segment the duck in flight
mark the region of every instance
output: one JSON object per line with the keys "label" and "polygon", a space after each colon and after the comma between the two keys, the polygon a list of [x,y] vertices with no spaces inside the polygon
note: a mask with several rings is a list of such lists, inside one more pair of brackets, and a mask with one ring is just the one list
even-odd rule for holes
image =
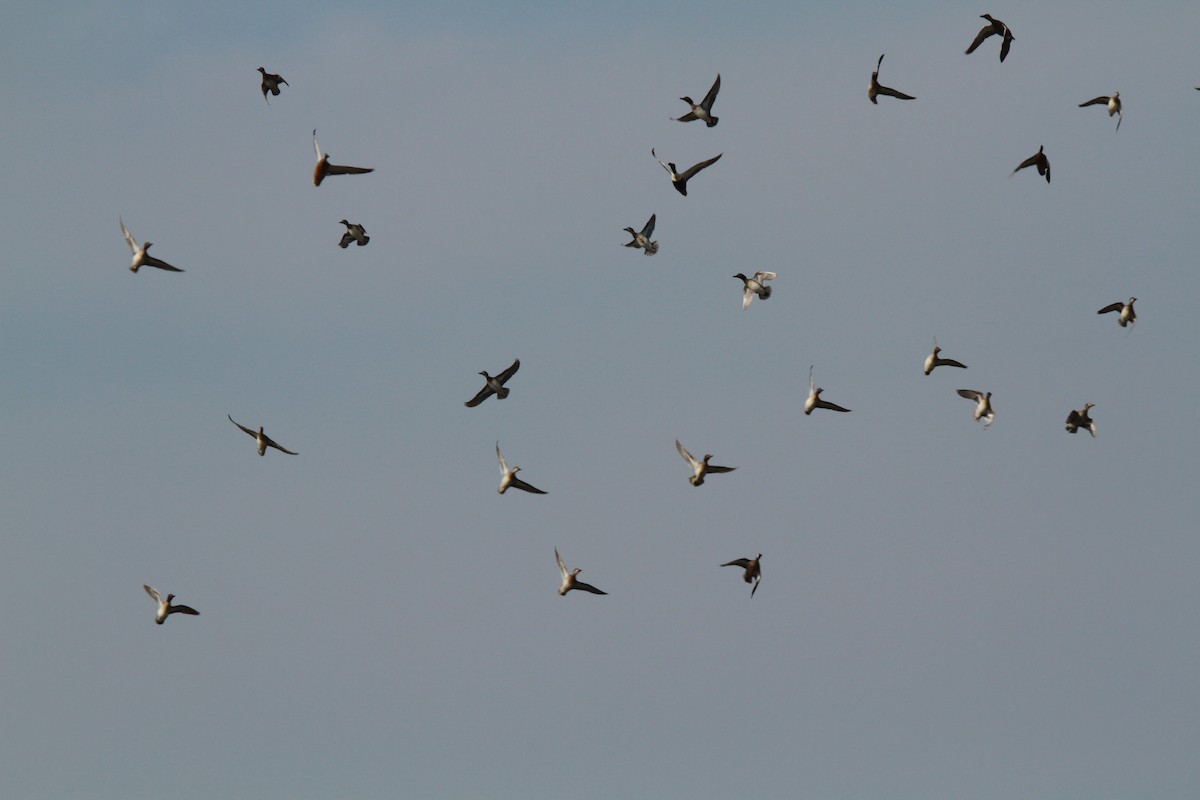
{"label": "duck in flight", "polygon": [[285,79],[280,75],[266,72],[264,68],[260,66],[258,70],[262,75],[261,89],[265,101],[269,104],[268,93],[276,96],[280,96],[280,84],[289,85]]}
{"label": "duck in flight", "polygon": [[238,423],[232,419],[231,415],[227,415],[231,422],[247,434],[256,439],[258,453],[260,457],[265,455],[266,447],[272,447],[286,454],[297,455],[298,453],[289,450],[281,446],[265,434],[261,425],[256,432]]}
{"label": "duck in flight", "polygon": [[1101,314],[1113,312],[1119,312],[1118,320],[1118,324],[1122,327],[1135,324],[1137,315],[1134,309],[1134,303],[1137,297],[1130,297],[1127,303],[1117,302],[1113,303],[1102,308],[1096,313]]}
{"label": "duck in flight", "polygon": [[587,583],[578,580],[577,576],[582,570],[578,567],[569,571],[555,547],[555,554],[562,581],[559,590],[560,597],[572,590],[578,590],[600,595],[607,595],[607,593]]}
{"label": "duck in flight", "polygon": [[731,566],[741,567],[744,569],[743,580],[747,583],[754,583],[750,597],[753,597],[761,580],[761,575],[760,560],[763,554],[759,553],[754,559],[744,558],[740,558],[721,565],[722,567]]}
{"label": "duck in flight", "polygon": [[991,406],[990,399],[993,393],[989,392],[985,393],[977,390],[965,389],[957,390],[958,395],[975,402],[976,406],[974,413],[974,417],[975,421],[984,420],[984,430],[988,429],[994,420],[995,414]]}
{"label": "duck in flight", "polygon": [[490,376],[485,370],[478,373],[485,378],[485,386],[470,400],[465,402],[466,407],[476,407],[494,393],[498,399],[505,399],[509,394],[510,390],[504,387],[504,383],[508,381],[518,370],[520,366],[519,357],[511,365],[496,376]]}
{"label": "duck in flight", "polygon": [[718,74],[713,85],[700,103],[694,103],[691,97],[686,96],[679,98],[691,106],[691,111],[678,118],[672,118],[676,121],[688,122],[698,120],[704,121],[708,128],[717,125],[719,118],[710,113],[721,84],[720,74]]}
{"label": "duck in flight", "polygon": [[1048,159],[1044,153],[1044,146],[1040,146],[1039,151],[1022,162],[1010,173],[1010,177],[1026,167],[1036,166],[1038,173],[1044,176],[1048,184],[1051,180],[1050,167]]}
{"label": "duck in flight", "polygon": [[876,70],[872,72],[871,78],[868,87],[868,95],[869,99],[873,104],[877,104],[877,95],[884,95],[893,97],[904,100],[911,100],[916,98],[889,87],[881,85],[878,81],[878,76],[884,54],[880,55],[877,65]]}
{"label": "duck in flight", "polygon": [[343,234],[339,243],[339,246],[344,249],[348,247],[351,242],[357,242],[358,246],[364,246],[369,242],[370,237],[366,235],[364,226],[360,224],[352,223],[345,219],[339,221],[348,228]]}
{"label": "duck in flight", "polygon": [[1105,105],[1110,117],[1114,114],[1118,116],[1118,121],[1115,132],[1119,131],[1119,128],[1123,119],[1123,108],[1122,103],[1119,97],[1119,92],[1115,92],[1110,96],[1099,96],[1080,104],[1079,107],[1085,107],[1093,105]]}
{"label": "duck in flight", "polygon": [[1070,433],[1075,434],[1078,429],[1082,428],[1090,431],[1092,438],[1096,438],[1096,426],[1094,421],[1090,418],[1089,411],[1096,405],[1088,401],[1082,409],[1070,411],[1066,421],[1065,429]]}
{"label": "duck in flight", "polygon": [[687,196],[687,182],[699,172],[719,160],[723,153],[707,160],[697,163],[681,173],[677,172],[675,162],[665,163],[658,159],[654,148],[652,148],[652,155],[670,176],[673,185],[682,195]]}
{"label": "duck in flight", "polygon": [[1002,41],[999,58],[1002,63],[1007,55],[1014,37],[1007,25],[985,13],[979,16],[984,19],[988,20],[988,24],[981,29],[972,43],[964,53],[971,54],[984,41],[992,35],[1002,35]]}
{"label": "duck in flight", "polygon": [[820,408],[841,412],[850,412],[851,410],[825,400],[819,398],[824,388],[816,387],[813,375],[813,366],[810,365],[809,382],[809,394],[806,400],[804,410],[805,415],[810,415],[813,410]]}
{"label": "duck in flight", "polygon": [[514,467],[510,468],[501,452],[497,440],[496,447],[496,453],[500,470],[502,475],[497,492],[503,494],[510,488],[520,489],[527,492],[537,494],[547,494],[547,492],[538,489],[516,477],[522,467]]}
{"label": "duck in flight", "polygon": [[164,600],[156,589],[148,585],[143,585],[144,590],[158,605],[155,620],[157,624],[162,625],[170,614],[179,613],[190,615],[199,615],[198,611],[186,605],[175,605],[170,602],[174,599],[174,594],[168,594]]}
{"label": "duck in flight", "polygon": [[623,229],[631,235],[632,240],[623,246],[634,248],[640,248],[644,250],[644,255],[651,256],[657,253],[659,249],[659,245],[657,241],[651,241],[656,222],[656,214],[652,214],[648,221],[640,232],[635,231],[632,227],[627,227]]}
{"label": "duck in flight", "polygon": [[748,309],[754,296],[758,296],[764,301],[772,295],[772,287],[765,285],[767,281],[774,280],[777,276],[775,272],[757,271],[751,279],[741,273],[731,276],[742,280],[744,285],[743,296],[743,310]]}
{"label": "duck in flight", "polygon": [[965,364],[953,359],[940,358],[939,354],[942,349],[937,345],[935,337],[933,351],[926,359],[924,365],[924,374],[929,375],[937,366],[949,366],[961,368],[968,368]]}
{"label": "duck in flight", "polygon": [[693,473],[689,480],[692,485],[697,487],[703,484],[707,474],[725,473],[735,471],[735,467],[718,466],[709,464],[712,454],[705,454],[703,459],[696,459],[676,438],[675,442],[677,450],[683,459],[689,464]]}
{"label": "duck in flight", "polygon": [[326,176],[345,174],[363,174],[373,172],[373,168],[365,168],[330,164],[328,153],[322,153],[316,138],[316,129],[313,129],[313,142],[318,161],[315,166],[313,176],[314,186],[319,186]]}
{"label": "duck in flight", "polygon": [[133,236],[123,224],[123,220],[119,216],[119,221],[122,233],[133,255],[129,269],[136,274],[141,266],[155,267],[166,271],[183,272],[183,270],[175,267],[155,257],[149,255],[148,251],[153,242],[146,242],[140,246]]}

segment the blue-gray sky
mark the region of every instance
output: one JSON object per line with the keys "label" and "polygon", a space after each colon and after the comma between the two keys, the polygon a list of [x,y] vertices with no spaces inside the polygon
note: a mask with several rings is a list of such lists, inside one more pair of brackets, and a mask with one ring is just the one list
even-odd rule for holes
{"label": "blue-gray sky", "polygon": [[[0,35],[0,137],[6,145],[0,333],[4,354],[3,556],[0,560],[0,780],[16,798],[642,797],[1049,798],[1195,797],[1199,790],[1197,439],[1188,404],[1200,393],[1196,207],[1200,98],[1193,4],[1013,3],[1004,7],[669,4],[404,6],[75,4],[10,14]],[[117,219],[185,274],[130,271]],[[313,127],[335,162],[373,166],[375,173],[311,184]],[[673,440],[739,469],[691,488]],[[523,360],[508,399],[467,410],[462,403],[516,356]],[[964,56],[986,10],[1011,24],[1017,39],[1004,65],[995,39]],[[717,128],[671,122],[721,74]],[[496,491],[495,441],[545,497]],[[742,312],[735,272],[777,271],[774,296]],[[679,197],[649,152],[684,165],[725,153]],[[553,548],[610,596],[559,595]],[[156,627],[144,582],[202,611]],[[998,419],[985,433],[955,388],[992,390]],[[827,397],[854,412],[801,414],[810,363]],[[764,580],[756,596],[721,562],[762,552]],[[301,453],[260,457],[226,414]],[[661,251],[651,259],[621,245],[654,212]],[[919,99],[866,101],[866,83],[882,52],[882,81]],[[1097,308],[1137,295],[1139,325],[1129,333]],[[1099,438],[1064,433],[1065,415],[1092,401]],[[1117,90],[1127,106],[1123,126],[1079,102]],[[920,371],[934,338],[969,370]],[[1055,180],[1009,171],[1044,144]],[[268,107],[258,90],[260,64],[290,81]],[[343,216],[366,226],[371,244],[339,250]]]}

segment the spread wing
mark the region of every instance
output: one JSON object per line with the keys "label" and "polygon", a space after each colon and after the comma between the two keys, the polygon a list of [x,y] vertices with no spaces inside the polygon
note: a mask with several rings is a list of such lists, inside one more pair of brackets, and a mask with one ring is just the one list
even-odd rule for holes
{"label": "spread wing", "polygon": [[509,468],[505,459],[501,452],[497,440],[496,447],[496,453],[500,470],[501,470],[502,474],[508,474]]}
{"label": "spread wing", "polygon": [[546,492],[537,488],[514,476],[511,480],[509,486],[511,488],[516,488],[530,493],[539,494],[546,494]]}
{"label": "spread wing", "polygon": [[983,393],[977,390],[960,389],[956,391],[958,395],[964,398],[969,399],[975,402],[979,402],[983,397]]}
{"label": "spread wing", "polygon": [[1080,103],[1078,107],[1086,107],[1091,105],[1102,104],[1107,105],[1110,99],[1109,96],[1099,96],[1083,103]]}
{"label": "spread wing", "polygon": [[692,166],[679,176],[681,181],[686,181],[695,176],[700,171],[712,165],[722,157],[723,153],[714,157],[696,164]]}
{"label": "spread wing", "polygon": [[233,420],[231,416],[227,415],[231,422],[247,434],[256,439],[258,435],[257,432],[250,429]]}
{"label": "spread wing", "polygon": [[373,168],[364,168],[351,166],[327,164],[327,175],[350,174],[363,174],[373,172]]}
{"label": "spread wing", "polygon": [[158,591],[154,588],[148,585],[142,585],[147,594],[157,603],[161,603],[161,597]]}
{"label": "spread wing", "polygon": [[718,74],[712,86],[700,104],[705,110],[710,110],[720,89],[721,81],[720,74]]}
{"label": "spread wing", "polygon": [[648,239],[652,237],[656,222],[656,214],[652,214],[642,231],[641,230],[642,235]]}
{"label": "spread wing", "polygon": [[466,407],[476,407],[488,397],[493,394],[493,390],[485,382],[485,385],[471,400],[465,402]]}
{"label": "spread wing", "polygon": [[322,153],[319,147],[316,136],[316,128],[313,131],[313,143],[316,154],[318,161],[322,158]]}
{"label": "spread wing", "polygon": [[146,254],[141,265],[146,266],[153,266],[168,271],[183,272],[183,270],[175,267],[157,258]]}
{"label": "spread wing", "polygon": [[499,383],[503,384],[513,376],[518,370],[520,366],[520,362],[517,358],[511,365],[495,377]]}
{"label": "spread wing", "polygon": [[901,99],[911,100],[916,98],[888,87],[881,85],[877,87],[877,93]]}
{"label": "spread wing", "polygon": [[181,613],[191,615],[198,615],[201,613],[187,605],[173,605],[169,609],[170,613]]}
{"label": "spread wing", "polygon": [[123,220],[119,217],[119,222],[123,236],[134,255],[138,252],[138,246],[133,236],[123,224]]}
{"label": "spread wing", "polygon": [[677,438],[675,442],[677,449],[683,459],[694,469],[699,462],[688,452]]}
{"label": "spread wing", "polygon": [[265,443],[269,446],[287,454],[298,455],[298,453],[286,449],[264,434],[263,437]]}
{"label": "spread wing", "polygon": [[555,553],[556,561],[562,577],[564,581],[568,578],[569,572],[555,547]]}
{"label": "spread wing", "polygon": [[990,23],[981,29],[971,44],[965,52],[965,54],[970,54],[976,50],[980,44],[996,32],[995,31]]}
{"label": "spread wing", "polygon": [[1120,302],[1115,302],[1099,310],[1097,313],[1102,314],[1112,312],[1120,312],[1124,306],[1124,304]]}

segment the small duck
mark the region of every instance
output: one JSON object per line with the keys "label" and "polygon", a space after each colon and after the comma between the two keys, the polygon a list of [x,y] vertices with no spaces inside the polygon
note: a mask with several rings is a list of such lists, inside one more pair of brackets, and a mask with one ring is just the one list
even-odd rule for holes
{"label": "small duck", "polygon": [[804,410],[805,415],[810,415],[813,410],[820,408],[847,413],[851,410],[821,399],[820,396],[824,389],[815,386],[815,382],[813,376],[813,366],[810,364],[809,381],[809,394],[806,400]]}
{"label": "small duck", "polygon": [[466,407],[476,407],[494,393],[498,399],[505,399],[509,394],[510,390],[504,387],[504,383],[508,381],[518,370],[520,366],[519,357],[511,365],[496,376],[489,376],[486,370],[479,373],[485,380],[485,386],[470,400],[465,402]]}
{"label": "small duck", "polygon": [[1014,37],[1007,25],[985,13],[980,16],[989,22],[980,30],[975,39],[965,52],[965,54],[970,54],[985,40],[993,35],[1002,35],[1002,41],[999,58],[1002,63],[1007,55]]}
{"label": "small duck", "polygon": [[678,118],[672,118],[676,121],[688,122],[698,120],[704,121],[709,128],[717,125],[719,118],[710,113],[721,83],[720,74],[718,74],[714,83],[703,99],[699,104],[694,103],[691,97],[686,96],[679,98],[691,106],[691,111]]}
{"label": "small duck", "polygon": [[1134,303],[1137,297],[1130,297],[1127,303],[1117,302],[1113,303],[1102,308],[1096,313],[1101,314],[1113,312],[1119,312],[1118,323],[1123,328],[1129,325],[1134,325],[1136,320],[1137,315],[1134,309]]}
{"label": "small duck", "polygon": [[1048,184],[1051,180],[1050,165],[1048,159],[1044,153],[1044,146],[1040,146],[1037,153],[1022,162],[1010,172],[1010,177],[1022,169],[1032,166],[1036,166],[1039,174],[1044,176]]}
{"label": "small duck", "polygon": [[687,182],[699,172],[719,160],[724,153],[721,153],[714,157],[696,164],[681,173],[677,172],[675,162],[665,163],[657,159],[655,148],[652,148],[652,154],[658,162],[669,174],[674,188],[683,195],[687,197]]}
{"label": "small duck", "polygon": [[731,277],[742,279],[744,285],[743,296],[743,310],[748,309],[754,296],[758,296],[764,301],[772,295],[772,287],[764,285],[766,281],[774,280],[777,276],[775,272],[759,271],[754,273],[753,278],[747,278],[742,272]]}
{"label": "small duck", "polygon": [[280,75],[266,72],[264,68],[260,66],[258,70],[262,75],[261,89],[265,101],[269,104],[268,93],[276,96],[280,96],[280,84],[289,85],[285,79]]}
{"label": "small duck", "polygon": [[264,456],[267,447],[272,447],[284,453],[294,455],[299,454],[283,447],[265,435],[262,425],[259,427],[257,432],[240,424],[233,420],[231,416],[227,415],[231,422],[247,434],[256,439],[258,453],[260,457]]}
{"label": "small duck", "polygon": [[750,597],[753,597],[761,580],[761,575],[760,560],[763,554],[759,553],[754,559],[740,558],[721,565],[722,567],[731,566],[735,566],[744,568],[743,580],[747,583],[754,583]]}
{"label": "small duck", "polygon": [[627,227],[623,229],[631,235],[632,241],[623,246],[634,248],[640,248],[644,250],[644,255],[649,256],[656,254],[659,250],[659,245],[657,241],[651,241],[656,222],[656,214],[652,214],[648,221],[640,232],[635,231],[632,227]]}
{"label": "small duck", "polygon": [[155,620],[157,624],[162,625],[170,614],[179,613],[190,615],[199,615],[198,611],[186,605],[173,605],[171,602],[175,595],[173,594],[168,594],[164,601],[157,590],[149,585],[143,585],[144,590],[158,604]]}
{"label": "small duck", "polygon": [[319,186],[326,176],[345,174],[363,174],[373,172],[373,168],[365,168],[330,164],[328,153],[322,154],[316,136],[316,129],[313,129],[313,142],[318,160],[314,169],[313,180],[315,186]]}
{"label": "small duck", "polygon": [[959,389],[957,392],[959,396],[972,400],[977,404],[974,413],[974,421],[985,420],[983,430],[988,429],[994,420],[995,414],[990,402],[991,392],[984,393],[977,390],[965,389]]}
{"label": "small duck", "polygon": [[360,224],[350,223],[345,218],[340,221],[348,230],[342,235],[339,246],[345,250],[351,242],[357,242],[358,246],[364,246],[369,242],[370,237],[366,235],[364,226]]}
{"label": "small duck", "polygon": [[496,447],[496,453],[502,477],[497,492],[503,494],[510,488],[520,489],[527,492],[537,494],[547,494],[547,492],[538,489],[516,477],[521,467],[510,468],[501,452],[497,440]]}
{"label": "small duck", "polygon": [[565,596],[568,591],[575,590],[579,590],[601,595],[607,595],[607,593],[587,583],[578,580],[577,575],[582,571],[580,567],[569,571],[555,547],[555,554],[562,580],[559,590],[560,596]]}
{"label": "small duck", "polygon": [[1089,410],[1096,405],[1088,401],[1082,409],[1070,411],[1066,420],[1066,431],[1073,434],[1080,428],[1086,429],[1090,431],[1092,438],[1096,438],[1096,426],[1094,421],[1089,417]]}
{"label": "small duck", "polygon": [[133,255],[129,269],[136,274],[141,266],[151,266],[167,271],[180,272],[184,271],[148,254],[148,251],[153,242],[146,242],[140,246],[133,236],[123,224],[123,220],[119,216],[119,221],[122,233]]}
{"label": "small duck", "polygon": [[911,100],[916,98],[888,87],[881,85],[877,80],[884,54],[880,55],[876,69],[872,74],[868,87],[868,95],[869,99],[873,104],[877,104],[877,95],[884,95],[893,97],[904,100]]}
{"label": "small duck", "polygon": [[705,454],[702,460],[696,459],[676,438],[675,443],[679,453],[692,469],[693,473],[689,480],[692,485],[696,487],[703,485],[706,474],[726,473],[734,471],[735,467],[718,466],[709,464],[712,454]]}
{"label": "small duck", "polygon": [[924,374],[928,376],[937,366],[949,366],[967,369],[967,366],[956,360],[941,358],[939,355],[941,348],[937,345],[935,337],[933,351],[926,359],[924,363]]}
{"label": "small duck", "polygon": [[1083,103],[1078,104],[1081,108],[1093,105],[1102,104],[1106,105],[1108,113],[1110,117],[1115,114],[1119,117],[1115,132],[1119,132],[1119,128],[1123,118],[1123,107],[1119,97],[1119,92],[1115,92],[1110,96],[1099,96]]}

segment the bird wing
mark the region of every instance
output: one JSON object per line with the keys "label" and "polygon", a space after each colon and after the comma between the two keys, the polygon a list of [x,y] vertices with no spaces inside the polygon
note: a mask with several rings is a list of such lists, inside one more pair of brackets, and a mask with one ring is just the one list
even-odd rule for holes
{"label": "bird wing", "polygon": [[568,578],[569,572],[555,547],[555,553],[556,561],[562,577],[564,581]]}
{"label": "bird wing", "polygon": [[148,585],[143,584],[143,587],[147,594],[157,603],[161,603],[161,597],[158,591],[154,588]]}
{"label": "bird wing", "polygon": [[263,439],[267,445],[287,454],[298,455],[298,453],[289,450],[281,446],[263,433]]}
{"label": "bird wing", "polygon": [[143,266],[153,266],[168,271],[183,272],[183,270],[175,267],[157,258],[146,254],[143,259]]}
{"label": "bird wing", "polygon": [[119,221],[123,236],[125,239],[133,254],[137,254],[139,248],[133,236],[123,224],[123,220],[119,217]]}
{"label": "bird wing", "polygon": [[187,605],[171,605],[169,608],[169,613],[181,613],[191,615],[198,615],[201,613]]}
{"label": "bird wing", "polygon": [[508,487],[520,489],[527,492],[537,494],[548,494],[545,491],[538,489],[518,478],[513,476]]}
{"label": "bird wing", "polygon": [[365,168],[331,164],[327,164],[327,175],[350,174],[363,174],[373,172],[373,168]]}
{"label": "bird wing", "polygon": [[816,365],[810,365],[809,380],[809,396],[812,396],[815,392],[815,383],[813,375],[813,367]]}
{"label": "bird wing", "polygon": [[247,434],[257,439],[258,433],[250,429],[233,420],[231,416],[227,415],[231,422]]}
{"label": "bird wing", "polygon": [[711,474],[716,473],[726,473],[734,471],[737,468],[733,467],[719,466],[709,464],[706,469],[707,473]]}
{"label": "bird wing", "polygon": [[607,593],[589,584],[576,579],[573,584],[573,588],[600,595],[607,595]]}
{"label": "bird wing", "polygon": [[1115,302],[1097,311],[1097,313],[1102,314],[1116,311],[1117,312],[1121,311],[1125,304],[1121,302]]}
{"label": "bird wing", "polygon": [[470,400],[465,402],[466,407],[476,407],[494,392],[492,390],[487,384]]}
{"label": "bird wing", "polygon": [[818,407],[840,412],[849,413],[851,410],[825,400],[819,399],[816,404]]}
{"label": "bird wing", "polygon": [[680,117],[672,118],[675,121],[681,121],[685,122],[694,121],[698,119],[694,111],[690,111]]}
{"label": "bird wing", "polygon": [[317,158],[319,161],[322,157],[322,153],[319,147],[316,136],[316,128],[313,131],[313,143]]}
{"label": "bird wing", "polygon": [[881,94],[894,97],[900,99],[917,99],[913,96],[911,96],[894,89],[885,86],[879,85],[877,89],[878,94]]}
{"label": "bird wing", "polygon": [[881,64],[885,54],[881,54],[881,55],[878,60],[877,65],[875,72],[877,77],[877,75],[881,67]]}
{"label": "bird wing", "polygon": [[1043,154],[1039,153],[1026,159],[1015,168],[1011,174],[1015,174],[1015,172],[1038,163],[1039,157]]}
{"label": "bird wing", "polygon": [[509,472],[509,468],[505,459],[501,452],[497,440],[496,447],[496,453],[500,470],[506,476]]}
{"label": "bird wing", "polygon": [[685,182],[702,170],[713,164],[722,157],[723,153],[706,160],[698,163],[692,166],[680,175],[680,180]]}
{"label": "bird wing", "polygon": [[656,222],[656,214],[652,214],[641,232],[642,235],[648,239],[653,235]]}
{"label": "bird wing", "polygon": [[980,44],[996,32],[990,23],[980,30],[972,43],[965,52],[965,54],[970,54],[975,51]]}
{"label": "bird wing", "polygon": [[966,365],[956,360],[950,359],[939,359],[938,366],[949,366],[963,368],[967,368]]}
{"label": "bird wing", "polygon": [[761,575],[754,581],[754,585],[751,594],[752,598],[756,592],[758,587],[761,582]]}
{"label": "bird wing", "polygon": [[518,370],[520,366],[520,362],[517,358],[510,366],[496,376],[495,377],[499,383],[503,384],[513,376]]}
{"label": "bird wing", "polygon": [[1014,38],[1007,26],[1004,26],[1004,30],[1003,39],[1000,51],[999,59],[1002,63],[1007,56],[1012,42]]}
{"label": "bird wing", "polygon": [[348,230],[342,235],[339,245],[343,249],[348,247],[351,242],[355,240],[356,237]]}
{"label": "bird wing", "polygon": [[773,272],[759,271],[759,272],[754,273],[754,278],[760,282],[774,280],[778,276]]}
{"label": "bird wing", "polygon": [[720,74],[718,74],[712,86],[699,105],[706,110],[710,110],[720,89],[721,81]]}
{"label": "bird wing", "polygon": [[684,460],[694,469],[699,462],[685,448],[677,438],[675,442],[678,451]]}
{"label": "bird wing", "polygon": [[1103,104],[1107,105],[1110,99],[1110,96],[1099,96],[1083,103],[1080,103],[1078,107],[1085,107],[1097,104]]}
{"label": "bird wing", "polygon": [[750,305],[755,294],[747,283],[744,287],[743,300],[743,310],[747,310]]}
{"label": "bird wing", "polygon": [[747,568],[750,563],[750,559],[746,558],[739,558],[727,563],[721,565],[722,567],[731,566],[737,566],[743,568]]}
{"label": "bird wing", "polygon": [[964,389],[956,390],[958,395],[964,398],[969,399],[975,402],[979,402],[983,397],[983,393],[977,390]]}

